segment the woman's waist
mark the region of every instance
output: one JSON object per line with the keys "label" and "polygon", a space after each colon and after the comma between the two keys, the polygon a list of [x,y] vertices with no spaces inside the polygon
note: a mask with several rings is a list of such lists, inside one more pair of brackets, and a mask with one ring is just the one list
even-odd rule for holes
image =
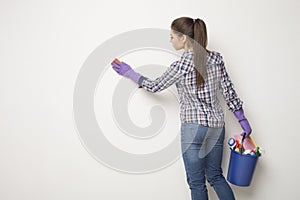
{"label": "woman's waist", "polygon": [[197,103],[180,103],[180,106],[181,110],[196,110],[200,112],[203,112],[209,114],[219,113],[223,113],[223,110],[222,106],[218,103],[213,104]]}

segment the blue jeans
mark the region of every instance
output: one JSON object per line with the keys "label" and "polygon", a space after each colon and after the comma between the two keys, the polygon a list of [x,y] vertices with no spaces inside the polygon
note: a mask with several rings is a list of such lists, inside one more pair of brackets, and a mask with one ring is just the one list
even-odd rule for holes
{"label": "blue jeans", "polygon": [[223,149],[223,145],[225,132],[225,128],[216,128],[206,127],[199,124],[193,123],[181,123],[181,147],[182,153],[186,174],[188,184],[191,191],[191,196],[192,200],[207,200],[208,198],[207,190],[206,185],[206,179],[214,189],[217,195],[220,200],[234,200],[235,198],[232,190],[229,185],[225,179],[221,168]]}

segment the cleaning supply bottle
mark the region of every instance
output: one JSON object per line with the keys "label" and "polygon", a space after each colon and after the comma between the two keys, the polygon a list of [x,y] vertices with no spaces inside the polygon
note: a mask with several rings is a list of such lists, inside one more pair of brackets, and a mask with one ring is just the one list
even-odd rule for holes
{"label": "cleaning supply bottle", "polygon": [[228,144],[232,150],[235,150],[236,146],[236,142],[234,138],[230,138],[228,141]]}

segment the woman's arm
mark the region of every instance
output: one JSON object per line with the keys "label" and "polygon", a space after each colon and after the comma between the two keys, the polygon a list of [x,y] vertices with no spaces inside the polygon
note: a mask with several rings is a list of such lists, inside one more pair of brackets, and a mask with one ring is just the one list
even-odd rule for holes
{"label": "woman's arm", "polygon": [[235,92],[234,86],[225,68],[225,65],[223,59],[222,60],[220,65],[221,73],[221,77],[220,86],[223,96],[226,101],[229,108],[234,114],[235,116],[238,120],[241,126],[244,131],[241,135],[249,136],[251,134],[252,130],[249,123],[244,114],[244,111],[242,107],[243,103],[237,95],[236,90]]}
{"label": "woman's arm", "polygon": [[238,97],[236,92],[234,88],[234,85],[231,80],[226,70],[225,65],[223,59],[222,60],[220,64],[219,63],[221,75],[220,85],[220,89],[223,96],[226,102],[229,109],[230,110],[233,112],[242,108],[243,103],[239,97]]}
{"label": "woman's arm", "polygon": [[139,86],[139,88],[143,88],[148,91],[153,93],[161,91],[167,88],[176,82],[180,80],[181,77],[185,74],[189,72],[193,69],[193,59],[192,54],[186,54],[188,55],[183,55],[180,60],[173,62],[167,70],[159,77],[154,80],[152,80],[144,76],[140,77],[138,82]]}

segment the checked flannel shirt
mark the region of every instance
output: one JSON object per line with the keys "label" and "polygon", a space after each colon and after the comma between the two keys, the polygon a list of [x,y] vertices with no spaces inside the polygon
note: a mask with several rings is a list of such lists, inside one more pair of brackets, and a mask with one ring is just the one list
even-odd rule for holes
{"label": "checked flannel shirt", "polygon": [[158,92],[163,90],[174,84],[176,84],[179,97],[180,111],[180,119],[182,123],[196,123],[210,127],[224,127],[224,113],[217,97],[217,91],[221,92],[229,108],[233,112],[241,108],[243,103],[237,95],[234,89],[234,86],[226,70],[222,56],[219,52],[211,51],[207,56],[207,78],[204,85],[203,84],[199,90],[196,90],[196,70],[193,63],[193,50],[185,50],[179,60],[173,62],[167,70],[159,77],[154,80],[152,80],[144,76],[141,76],[138,81],[139,87],[151,92]]}

